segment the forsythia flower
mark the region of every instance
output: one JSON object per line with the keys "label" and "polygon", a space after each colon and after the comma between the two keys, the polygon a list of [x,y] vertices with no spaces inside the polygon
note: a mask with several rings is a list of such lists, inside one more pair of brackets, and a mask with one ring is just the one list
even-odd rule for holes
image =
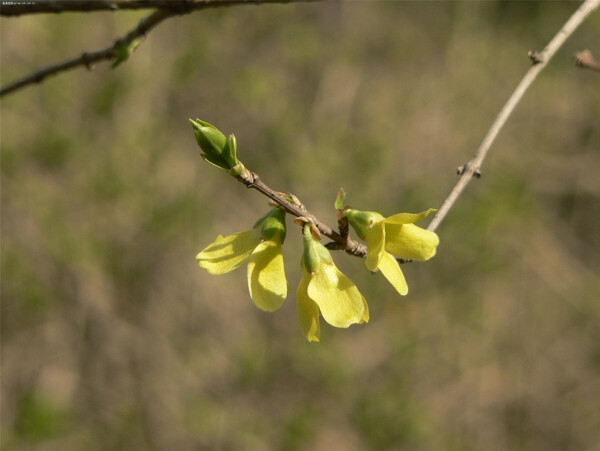
{"label": "forsythia flower", "polygon": [[282,252],[282,244],[286,236],[285,217],[285,211],[276,206],[268,213],[258,220],[251,230],[234,234],[224,237],[219,235],[215,241],[196,256],[199,266],[214,275],[223,274],[233,270],[248,261],[247,275],[250,294],[256,306],[265,311],[275,311],[282,305],[287,295],[288,287],[287,281],[285,276]]}
{"label": "forsythia flower", "polygon": [[407,295],[408,287],[395,256],[400,258],[424,261],[429,259],[435,255],[439,239],[436,233],[417,227],[414,223],[427,217],[435,209],[430,209],[419,214],[401,213],[385,218],[380,213],[360,211],[347,207],[344,214],[361,239],[366,240],[368,249],[367,253],[366,264],[369,270],[374,271],[379,269],[388,280],[401,295]]}
{"label": "forsythia flower", "polygon": [[321,314],[329,324],[336,327],[345,328],[352,324],[368,322],[369,318],[369,311],[366,301],[353,282],[340,271],[333,262],[330,252],[310,234],[310,225],[305,224],[303,229],[304,241],[304,250],[301,263],[303,276],[297,290],[297,308],[299,323],[308,341],[319,341],[320,333],[319,315]]}

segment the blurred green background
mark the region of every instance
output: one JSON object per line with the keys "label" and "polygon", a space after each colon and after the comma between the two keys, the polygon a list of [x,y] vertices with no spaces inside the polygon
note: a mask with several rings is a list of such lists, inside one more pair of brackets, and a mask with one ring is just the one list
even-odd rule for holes
{"label": "blurred green background", "polygon": [[[321,344],[308,344],[296,323],[295,290],[300,278],[301,236],[290,217],[284,254],[291,290],[284,307],[272,315],[256,309],[248,296],[245,268],[216,278],[197,268],[194,256],[217,236],[247,229],[269,208],[265,199],[201,160],[188,117],[198,117],[237,137],[240,159],[274,189],[296,194],[315,215],[335,226],[333,201],[340,186],[345,188],[349,205],[387,215],[439,207],[456,180],[455,168],[470,158],[505,101],[529,67],[528,49],[541,50],[577,7],[577,2],[358,2],[230,7],[172,18],[153,31],[128,61],[112,72],[109,63],[61,74],[2,99],[2,449],[242,450],[589,450],[600,444],[600,120],[600,74],[573,67],[570,55],[587,47],[600,57],[600,13],[595,13],[568,41],[524,97],[486,159],[481,180],[473,181],[438,231],[442,243],[434,260],[403,266],[411,292],[400,298],[382,276],[369,274],[361,260],[337,252],[336,263],[359,287],[369,302],[372,320],[366,325],[337,330],[324,323]],[[2,19],[2,85],[39,67],[107,46],[137,24],[147,12],[43,15]]]}

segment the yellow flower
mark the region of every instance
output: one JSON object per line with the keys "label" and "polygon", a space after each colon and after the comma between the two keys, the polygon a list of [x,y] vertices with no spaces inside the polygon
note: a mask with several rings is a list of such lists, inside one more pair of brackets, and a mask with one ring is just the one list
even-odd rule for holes
{"label": "yellow flower", "polygon": [[310,227],[307,223],[303,228],[304,242],[304,251],[302,259],[302,266],[303,276],[297,290],[297,310],[299,323],[308,341],[319,341],[320,335],[320,329],[319,314],[333,327],[348,328],[351,324],[369,322],[369,311],[366,301],[353,282],[341,272],[334,264],[330,253],[322,244],[311,236]]}
{"label": "yellow flower", "polygon": [[266,311],[276,311],[283,303],[288,293],[288,284],[285,276],[282,252],[282,244],[285,238],[286,231],[285,224],[285,213],[280,207],[275,207],[263,217],[258,220],[251,230],[234,234],[224,237],[219,235],[215,241],[196,256],[199,266],[214,275],[223,274],[235,269],[247,261],[248,262],[247,273],[248,285],[251,297],[257,307]]}
{"label": "yellow flower", "polygon": [[385,218],[380,213],[359,211],[348,207],[344,213],[360,238],[366,240],[368,249],[367,253],[366,264],[369,270],[374,271],[380,270],[387,279],[401,295],[407,295],[408,287],[399,265],[395,257],[413,260],[427,260],[435,255],[439,240],[438,235],[413,224],[427,217],[435,209],[430,209],[419,214],[401,213]]}

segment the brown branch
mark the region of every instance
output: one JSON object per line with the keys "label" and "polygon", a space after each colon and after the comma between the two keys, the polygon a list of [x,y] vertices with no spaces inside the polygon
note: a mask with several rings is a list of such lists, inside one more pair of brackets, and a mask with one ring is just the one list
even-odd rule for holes
{"label": "brown branch", "polygon": [[590,69],[595,71],[600,72],[600,63],[595,60],[590,50],[584,50],[579,52],[574,55],[574,64],[579,67],[584,68]]}
{"label": "brown branch", "polygon": [[80,0],[52,0],[40,2],[18,0],[14,1],[1,1],[0,16],[16,16],[25,14],[46,13],[82,12],[151,9],[168,9],[181,14],[196,10],[209,8],[248,4],[309,2],[321,0]]}
{"label": "brown branch", "polygon": [[[243,167],[242,173],[234,177],[249,188],[255,189],[270,199],[283,208],[286,212],[295,216],[308,218],[318,229],[320,233],[328,237],[341,245],[338,249],[343,249],[348,253],[355,256],[365,257],[367,252],[366,246],[347,237],[344,237],[319,220],[316,216],[306,210],[303,204],[296,198],[273,190],[262,181],[257,174]],[[293,201],[287,200],[291,198]]]}
{"label": "brown branch", "polygon": [[[318,219],[316,216],[309,212],[296,196],[280,192],[274,191],[263,182],[258,175],[244,167],[242,173],[234,177],[248,187],[257,190],[281,207],[288,213],[298,217],[307,218],[318,230],[322,234],[333,240],[324,246],[331,250],[342,250],[351,255],[364,258],[367,254],[367,246],[348,237],[349,227],[347,217],[339,215],[339,210],[336,212],[340,233],[335,232],[333,229]],[[413,261],[409,259],[395,258],[401,264],[409,263]]]}
{"label": "brown branch", "polygon": [[503,107],[471,160],[457,170],[462,175],[428,226],[428,230],[435,231],[473,177],[481,177],[480,168],[492,144],[525,93],[539,74],[562,45],[579,26],[600,4],[600,0],[585,0],[547,45],[541,53],[530,51],[529,55],[533,64]]}
{"label": "brown branch", "polygon": [[94,11],[103,10],[153,8],[165,6],[141,21],[137,27],[125,36],[116,40],[113,45],[102,50],[91,52],[85,52],[78,57],[56,64],[44,67],[5,86],[0,89],[0,97],[32,84],[39,83],[49,76],[63,72],[79,66],[84,66],[90,69],[94,63],[106,60],[116,59],[118,49],[138,39],[145,37],[148,32],[166,19],[173,16],[187,14],[193,11],[211,8],[250,4],[291,3],[325,1],[323,0],[123,0],[109,1],[103,0],[69,1],[62,0],[43,2],[39,3],[20,1],[9,2],[3,1],[0,13],[6,16],[12,16],[29,13],[76,11]]}
{"label": "brown branch", "polygon": [[176,14],[173,10],[158,10],[149,16],[141,20],[137,27],[121,38],[115,41],[113,45],[102,50],[94,52],[86,52],[76,58],[57,64],[45,67],[32,73],[0,89],[0,97],[10,93],[34,83],[39,83],[49,76],[80,66],[84,66],[89,69],[94,63],[105,60],[110,60],[115,58],[117,54],[117,49],[125,45],[129,44],[136,39],[142,39],[152,29],[166,19]]}

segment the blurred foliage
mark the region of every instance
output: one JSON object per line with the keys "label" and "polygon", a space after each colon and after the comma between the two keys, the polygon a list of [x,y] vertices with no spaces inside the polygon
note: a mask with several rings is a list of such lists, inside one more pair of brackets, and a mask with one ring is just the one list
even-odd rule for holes
{"label": "blurred foliage", "polygon": [[[439,253],[431,262],[403,266],[411,292],[401,299],[380,275],[369,274],[360,260],[336,253],[336,264],[357,284],[371,305],[371,323],[342,330],[324,326],[321,344],[308,344],[296,324],[295,289],[300,277],[301,238],[290,221],[284,253],[291,290],[283,309],[271,315],[255,309],[248,295],[244,270],[213,278],[196,267],[194,256],[217,236],[248,229],[266,210],[266,200],[202,161],[187,118],[199,117],[238,137],[238,157],[275,189],[295,193],[317,216],[334,226],[333,202],[340,185],[345,188],[349,205],[387,215],[439,206],[456,180],[454,169],[470,157],[503,104],[528,68],[527,50],[542,48],[577,7],[575,2],[351,2],[223,8],[170,19],[151,33],[125,63],[111,71],[109,63],[61,74],[2,99],[2,320],[2,449],[219,449],[284,450],[327,449],[569,450],[592,449],[600,442],[600,234],[600,185],[596,170],[600,163],[600,77],[572,66],[569,56],[585,47],[600,55],[600,14],[595,14],[575,33],[528,92],[493,147],[480,180],[474,181],[439,229]],[[2,19],[2,84],[40,66],[108,45],[148,13],[109,13],[43,15]]]}

